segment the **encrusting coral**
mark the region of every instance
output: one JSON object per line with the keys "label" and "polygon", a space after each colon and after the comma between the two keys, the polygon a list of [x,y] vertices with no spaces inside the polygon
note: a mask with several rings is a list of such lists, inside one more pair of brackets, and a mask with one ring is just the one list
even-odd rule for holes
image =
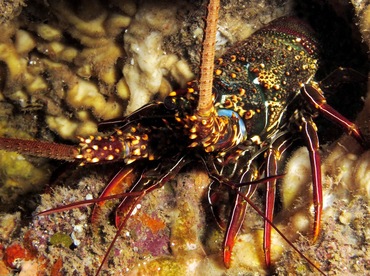
{"label": "encrusting coral", "polygon": [[[0,62],[1,136],[43,139],[64,139],[76,141],[76,137],[96,134],[98,121],[117,118],[130,113],[149,101],[164,96],[174,88],[182,86],[197,75],[205,11],[205,4],[180,1],[141,1],[81,1],[77,4],[72,1],[55,1],[30,1],[19,15],[4,17],[0,26]],[[234,249],[232,267],[228,270],[222,266],[222,246],[224,235],[213,220],[206,201],[209,180],[206,173],[193,165],[172,182],[144,197],[113,247],[105,272],[113,274],[146,274],[155,271],[160,275],[181,275],[196,274],[229,275],[253,273],[259,275],[266,275],[262,246],[263,221],[251,208]],[[310,235],[312,226],[311,188],[309,164],[305,148],[295,151],[287,163],[287,175],[281,185],[281,211],[275,219],[277,226],[311,259],[326,271],[363,275],[369,272],[370,262],[368,221],[370,190],[369,151],[365,151],[350,137],[344,136],[337,141],[322,148],[324,195],[324,209],[321,235],[315,244],[311,243]],[[67,274],[91,275],[96,271],[116,231],[108,215],[102,215],[92,224],[90,206],[47,216],[34,216],[30,223],[20,223],[20,213],[0,215],[0,275],[11,274],[13,269],[23,276],[26,272],[52,275]],[[230,1],[223,2],[220,17],[217,48],[219,54],[236,42],[241,40],[272,19],[287,14],[302,13],[293,1],[248,1]],[[51,193],[43,194],[36,212],[79,200],[96,198],[114,173],[119,170],[118,166],[100,166],[87,170],[79,169],[58,181],[67,184],[53,187]],[[53,166],[40,159],[29,159],[17,154],[1,152],[2,204],[11,192],[27,193],[37,185],[41,189],[48,180]],[[275,272],[280,275],[291,273],[302,275],[315,274],[314,270],[284,242],[278,234],[273,233],[272,248]],[[369,44],[369,6],[363,1],[352,1],[352,6],[344,1],[330,1],[338,13],[355,8],[362,37]],[[368,141],[370,136],[370,98],[366,97],[364,111],[358,116],[357,121]],[[323,4],[313,1],[320,11]],[[319,19],[323,13],[314,13],[315,19]]]}
{"label": "encrusting coral", "polygon": [[[20,17],[1,25],[2,37],[0,47],[0,59],[7,68],[7,73],[2,96],[13,101],[25,108],[40,103],[45,107],[45,114],[48,127],[66,139],[75,139],[77,135],[87,135],[97,133],[97,119],[106,120],[122,116],[123,110],[121,96],[128,98],[128,88],[120,82],[122,75],[117,64],[124,56],[124,51],[119,45],[119,38],[130,23],[131,17],[135,12],[135,3],[117,6],[114,13],[108,12],[107,8],[98,2],[88,3],[80,3],[82,8],[85,4],[88,8],[81,9],[66,1],[51,1],[49,6],[39,10],[33,9],[28,9],[29,14]],[[61,109],[64,104],[69,105],[66,110]],[[26,18],[31,16],[36,18],[30,21]],[[115,92],[120,89],[119,93]]]}

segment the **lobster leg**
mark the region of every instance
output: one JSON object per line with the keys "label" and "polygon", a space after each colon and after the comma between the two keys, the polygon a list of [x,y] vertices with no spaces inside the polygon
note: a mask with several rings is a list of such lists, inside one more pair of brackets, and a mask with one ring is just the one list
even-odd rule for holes
{"label": "lobster leg", "polygon": [[[140,165],[136,163],[134,167],[134,165],[130,164],[120,170],[112,179],[101,194],[100,194],[99,198],[105,198],[111,196],[115,194],[119,194],[123,193],[128,190],[127,195],[138,194],[141,198],[141,194],[143,191],[145,186],[149,187],[154,184],[154,180],[146,177],[143,172],[143,168],[139,169]],[[125,196],[119,205],[116,209],[115,214],[115,226],[118,228],[129,212],[129,208],[138,200],[135,196]],[[107,209],[108,201],[103,200],[96,203],[93,210],[92,215],[92,223],[96,224],[98,218],[102,212],[103,208]],[[156,169],[152,169],[153,171]]]}
{"label": "lobster leg", "polygon": [[[266,183],[268,190],[266,197],[268,201],[264,217],[265,219],[265,232],[264,241],[265,256],[268,266],[270,265],[271,229],[271,223],[273,216],[273,208],[275,200],[275,192],[276,180],[282,176],[277,175],[278,162],[281,156],[290,145],[292,140],[288,139],[282,135],[273,142],[269,148],[265,148],[260,151],[254,156],[244,156],[236,161],[236,160],[225,158],[229,161],[224,161],[223,167],[228,167],[227,172],[222,170],[222,175],[228,174],[230,181],[221,177],[218,179],[213,179],[217,182],[233,188],[237,193],[226,231],[224,245],[223,259],[225,267],[229,268],[231,263],[231,257],[236,238],[243,224],[245,218],[248,202],[254,193],[259,183]],[[267,166],[268,170],[265,177],[257,179],[258,175],[258,171],[251,162],[264,153],[267,152],[268,158]],[[220,175],[214,163],[211,161],[206,163],[207,169],[211,171],[210,175]],[[210,195],[211,205],[216,205],[215,198],[219,198],[216,192]],[[238,174],[241,168],[245,173],[242,175]],[[214,214],[218,222],[220,221],[219,217]],[[219,225],[223,225],[222,221]]]}
{"label": "lobster leg", "polygon": [[310,84],[302,85],[301,90],[301,94],[309,104],[310,104],[316,109],[326,118],[331,121],[337,124],[344,129],[344,131],[353,137],[363,146],[365,146],[365,141],[360,130],[357,125],[350,121],[338,112],[328,104],[327,105],[326,100],[323,95],[323,91],[314,83]]}
{"label": "lobster leg", "polygon": [[[161,187],[166,183],[175,177],[182,168],[189,162],[186,158],[186,156],[182,156],[173,164],[169,167],[162,168],[164,172],[158,180],[149,179],[149,181],[146,180],[145,177],[141,177],[136,183],[130,192],[139,188],[141,189],[139,196],[130,200],[125,200],[127,197],[124,199],[124,203],[120,205],[117,212],[120,216],[121,213],[124,216],[117,219],[116,217],[117,228],[117,232],[110,245],[96,274],[98,275],[106,261],[111,250],[126,224],[127,221],[135,209],[137,204],[140,202],[145,195]],[[153,169],[156,170],[157,168]]]}
{"label": "lobster leg", "polygon": [[314,222],[313,241],[316,241],[320,231],[320,227],[322,212],[322,208],[323,198],[322,191],[321,168],[321,162],[319,152],[319,141],[317,133],[317,129],[315,123],[309,118],[301,117],[300,129],[308,149],[311,166],[311,170],[313,185],[313,192],[314,214]]}
{"label": "lobster leg", "polygon": [[[123,199],[117,208],[115,214],[115,224],[118,229],[124,219],[126,221],[126,216],[130,215],[129,208],[137,201],[137,197],[142,198],[142,194],[147,193],[155,189],[159,188],[174,177],[187,162],[183,157],[173,166],[171,163],[171,167],[158,167],[160,166],[144,171],[143,169],[137,170],[138,164],[132,165],[128,165],[120,170],[112,179],[102,193],[100,194],[99,199],[103,199],[95,204],[92,214],[92,223],[94,224],[97,220],[102,208],[107,206],[107,201],[105,199],[117,194],[122,194],[129,188],[129,192],[126,192],[128,196],[124,196]],[[155,177],[151,176],[148,177],[149,173],[151,175],[155,174]],[[138,171],[142,171],[140,175],[138,175]],[[160,168],[160,172],[156,170]],[[129,196],[132,194],[136,196]]]}
{"label": "lobster leg", "polygon": [[258,185],[254,184],[247,187],[242,188],[238,188],[238,193],[235,200],[234,206],[226,233],[225,237],[223,258],[225,267],[228,268],[230,267],[231,259],[231,255],[233,247],[234,247],[236,238],[244,221],[246,213],[246,209],[248,204],[245,198],[250,198],[256,190],[257,186]]}
{"label": "lobster leg", "polygon": [[343,67],[339,67],[336,69],[327,76],[322,80],[319,82],[320,86],[321,87],[326,89],[335,87],[344,83],[359,83],[363,82],[364,83],[367,81],[367,77],[356,70],[349,68]]}
{"label": "lobster leg", "polygon": [[[319,143],[318,137],[316,131],[316,127],[313,121],[302,117],[302,122],[300,126],[308,148],[310,157],[311,167],[313,180],[314,192],[313,196],[314,198],[315,213],[314,226],[314,240],[316,240],[319,234],[322,209],[322,193],[321,172],[320,157],[318,153]],[[347,133],[353,137],[363,146],[365,146],[365,141],[359,128],[353,123],[343,116],[333,108],[327,104],[322,90],[314,83],[301,86],[301,94],[309,104],[310,104],[319,111],[319,113],[329,120],[337,124],[344,129]]]}
{"label": "lobster leg", "polygon": [[[163,172],[157,172],[158,167],[152,169],[144,171],[140,176],[136,183],[130,187],[129,193],[132,193],[146,191],[145,187],[149,187],[154,186],[159,188],[169,180],[162,181],[161,183],[161,179],[158,184],[156,179],[160,179],[161,175],[157,175],[159,173],[163,174]],[[118,229],[119,226],[128,214],[130,206],[135,205],[136,199],[132,197],[125,197],[116,209],[115,214],[115,224]],[[176,168],[177,173],[184,165],[178,165],[180,167]],[[149,176],[147,175],[154,173],[155,177]],[[171,174],[170,179],[176,176]],[[157,188],[152,188],[155,189]]]}
{"label": "lobster leg", "polygon": [[[236,192],[236,196],[234,198],[234,203],[228,223],[224,240],[223,259],[225,267],[229,269],[231,262],[231,256],[235,242],[237,236],[244,221],[248,204],[246,198],[251,198],[261,180],[255,180],[258,176],[258,171],[252,162],[253,158],[250,156],[248,151],[247,151],[240,155],[238,159],[228,158],[226,157],[221,166],[221,170],[218,169],[213,159],[210,155],[206,160],[202,159],[208,171],[210,177],[217,183],[231,187]],[[214,193],[209,193],[211,206],[214,204],[216,205],[215,198],[221,198],[217,195],[217,191]],[[218,214],[213,213],[219,225],[223,228],[224,223],[219,220]],[[238,173],[241,169],[246,172],[241,175]],[[228,175],[228,178],[225,178],[224,174]],[[226,168],[227,166],[227,170],[223,170]]]}
{"label": "lobster leg", "polygon": [[[266,199],[265,216],[271,221],[273,221],[273,217],[275,201],[276,189],[276,180],[272,180],[267,182],[266,191]],[[266,220],[264,223],[264,240],[263,245],[265,257],[265,263],[268,268],[271,264],[271,226]],[[267,152],[266,163],[266,176],[268,177],[272,175],[276,175],[277,173],[278,152],[277,152],[272,148],[270,147]]]}
{"label": "lobster leg", "polygon": [[[314,231],[313,239],[316,240],[319,234],[322,209],[322,194],[321,171],[321,166],[320,157],[318,153],[319,145],[319,140],[317,134],[317,130],[316,126],[312,120],[307,118],[301,113],[301,123],[299,127],[303,134],[309,152],[314,189],[313,196],[315,210]],[[303,84],[301,87],[301,94],[306,101],[313,107],[319,111],[324,117],[342,127],[347,133],[353,137],[363,146],[365,146],[365,141],[360,130],[357,125],[353,123],[343,116],[328,104],[327,103],[322,90],[314,82],[309,84]]]}
{"label": "lobster leg", "polygon": [[[128,165],[123,168],[114,176],[100,195],[98,199],[104,198],[111,195],[118,194],[125,192],[136,180],[137,176],[137,169],[135,169],[133,165]],[[107,206],[108,201],[103,200],[96,203],[92,212],[91,219],[92,224],[96,224],[99,216],[101,213],[102,208]]]}
{"label": "lobster leg", "polygon": [[[264,241],[263,245],[265,257],[265,262],[267,267],[270,267],[271,263],[271,233],[272,225],[267,221],[273,221],[274,207],[275,203],[276,191],[276,187],[277,177],[266,182],[266,199],[265,216],[267,219],[264,223]],[[288,147],[292,144],[292,140],[286,138],[283,134],[271,144],[266,153],[266,178],[278,175],[278,170],[282,155]]]}
{"label": "lobster leg", "polygon": [[[230,251],[223,255],[228,258],[224,260],[225,266],[230,265],[230,259],[236,236],[240,228],[240,226],[243,222],[244,214],[247,205],[250,205],[264,220],[268,224],[270,228],[274,228],[277,233],[301,256],[324,276],[326,274],[308,258],[292,243],[286,237],[273,223],[253,202],[251,198],[258,184],[276,180],[282,177],[282,175],[276,175],[246,182],[240,181],[240,185],[227,179],[220,175],[218,170],[215,165],[214,160],[210,158],[205,159],[201,158],[208,172],[211,179],[228,187],[237,192],[238,196],[237,200],[235,203],[231,218],[227,232],[227,236],[225,239],[225,248],[228,246],[227,250]],[[292,139],[285,139],[284,136],[280,136],[272,143],[276,147],[277,159],[284,153],[286,149],[290,147],[293,141]],[[249,164],[249,179],[254,179],[251,174],[258,171],[250,169],[251,164]],[[247,187],[251,187],[247,191],[243,191],[238,188],[243,187]],[[270,247],[270,238],[268,241],[268,247]],[[240,201],[244,199],[245,204]],[[239,179],[243,180],[244,176]],[[260,153],[266,152],[264,150]]]}

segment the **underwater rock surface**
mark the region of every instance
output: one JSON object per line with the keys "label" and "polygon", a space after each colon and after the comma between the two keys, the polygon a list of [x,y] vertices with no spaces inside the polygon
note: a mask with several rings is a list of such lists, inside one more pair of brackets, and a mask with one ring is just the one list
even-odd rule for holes
{"label": "underwater rock surface", "polygon": [[[197,78],[206,4],[200,1],[90,1],[56,1],[13,1],[13,5],[1,4],[0,45],[0,111],[1,136],[75,142],[78,136],[96,135],[99,121],[121,117],[135,110],[150,100],[161,99],[173,89],[184,86],[187,81]],[[37,212],[79,200],[96,198],[115,173],[119,170],[119,165],[84,168],[66,168],[55,184],[44,193],[46,183],[53,184],[49,177],[58,164],[39,159],[1,151],[0,196],[1,212],[0,221],[0,275],[94,275],[116,231],[109,214],[102,214],[96,223],[91,223],[91,207],[83,207],[52,215],[30,217],[30,212]],[[210,213],[207,197],[209,179],[204,171],[197,169],[195,164],[184,171],[172,182],[146,196],[116,242],[104,270],[107,275],[141,275],[156,273],[160,275],[200,275],[208,273],[215,275],[266,275],[262,246],[263,220],[251,209],[235,246],[231,269],[224,269],[222,262],[222,246],[224,234],[217,226]],[[325,137],[336,136],[335,141],[324,138],[322,149],[324,196],[324,209],[321,235],[313,245],[310,236],[312,227],[311,184],[307,151],[300,148],[292,154],[287,164],[287,175],[281,185],[281,209],[275,220],[278,227],[311,259],[330,275],[363,275],[370,272],[369,231],[370,165],[370,153],[346,135],[339,137],[331,125]],[[333,35],[344,41],[350,40],[356,46],[346,46],[327,36],[323,46],[325,52],[319,77],[323,78],[338,66],[348,66],[367,74],[367,47],[370,42],[370,6],[364,1],[328,1],[324,4],[319,1],[251,1],[223,0],[220,16],[217,47],[217,55],[221,55],[231,45],[245,38],[268,22],[283,15],[294,14],[318,25],[313,27],[324,32],[340,23],[339,30],[332,30]],[[274,232],[272,244],[274,272],[279,275],[313,275],[318,274]],[[370,100],[369,93],[346,91],[356,102],[347,107],[348,98],[339,95],[335,107],[343,105],[352,116],[358,113],[357,122],[370,142]],[[347,47],[354,48],[360,55],[347,51]],[[36,196],[25,199],[24,194],[36,194]],[[256,196],[256,201],[262,209],[261,199]]]}

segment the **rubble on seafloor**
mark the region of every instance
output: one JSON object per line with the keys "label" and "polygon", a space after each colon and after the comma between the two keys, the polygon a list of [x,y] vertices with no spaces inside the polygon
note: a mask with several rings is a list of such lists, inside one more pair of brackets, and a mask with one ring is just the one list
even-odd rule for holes
{"label": "rubble on seafloor", "polygon": [[[1,3],[0,69],[1,105],[0,120],[2,136],[76,142],[76,137],[96,134],[98,121],[118,118],[135,110],[150,100],[162,98],[173,89],[179,87],[197,76],[206,8],[206,4],[201,1],[112,1],[108,3],[101,1],[80,1],[78,5],[72,1],[13,1]],[[48,192],[40,196],[40,202],[34,197],[23,196],[42,192],[56,165],[43,159],[29,158],[18,154],[1,152],[0,217],[0,275],[93,275],[97,270],[116,231],[109,215],[101,215],[95,222],[91,221],[91,207],[83,207],[52,215],[30,217],[31,210],[37,212],[79,200],[96,198],[120,166],[103,166],[75,169],[68,166]],[[207,200],[208,178],[206,173],[191,166],[181,173],[176,180],[145,196],[116,242],[104,270],[107,275],[126,274],[130,275],[156,273],[160,275],[237,275],[266,275],[262,246],[263,221],[251,209],[235,246],[231,269],[224,269],[222,262],[222,243],[225,236],[212,219]],[[330,275],[363,275],[370,272],[369,234],[370,156],[351,137],[345,136],[322,147],[324,195],[324,209],[321,235],[315,243],[311,242],[312,210],[306,210],[311,204],[311,181],[307,151],[302,148],[294,152],[287,165],[287,174],[281,187],[282,204],[275,220],[278,227],[314,262]],[[333,15],[339,17],[341,29],[333,31],[333,35],[351,33],[351,40],[362,40],[369,46],[370,8],[365,1],[304,1],[251,1],[229,0],[223,1],[220,13],[217,49],[218,56],[234,43],[243,39],[273,19],[286,14],[295,14],[309,20],[313,18],[323,29]],[[311,267],[284,242],[278,234],[273,233],[272,250],[274,262],[273,272],[277,274],[317,275],[316,271]],[[353,51],[364,52],[360,59],[348,51],[340,52],[341,46],[328,38],[328,52],[324,64],[328,68],[319,74],[323,77],[337,66],[353,66],[359,70],[368,70],[362,57],[368,58],[364,43]],[[363,110],[357,117],[357,122],[370,141],[370,98],[360,94],[359,100]],[[353,116],[359,109],[348,112]],[[339,60],[332,61],[332,57],[337,55]]]}

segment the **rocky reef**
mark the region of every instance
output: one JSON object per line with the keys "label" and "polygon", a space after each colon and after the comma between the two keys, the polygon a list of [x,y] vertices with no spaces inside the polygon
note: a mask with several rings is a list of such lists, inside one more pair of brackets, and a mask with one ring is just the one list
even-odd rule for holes
{"label": "rocky reef", "polygon": [[[0,106],[0,136],[76,143],[78,136],[96,135],[98,122],[123,117],[150,101],[162,98],[174,89],[184,86],[187,81],[197,78],[206,7],[205,1],[82,1],[2,1],[0,5]],[[94,275],[117,231],[108,213],[91,222],[91,207],[82,207],[51,215],[30,217],[32,212],[38,212],[80,200],[96,198],[115,173],[120,169],[120,165],[83,168],[66,167],[55,172],[60,163],[0,151],[0,257],[0,275]],[[104,269],[105,275],[143,275],[155,273],[159,275],[267,275],[262,248],[263,220],[251,209],[234,249],[232,267],[226,270],[222,263],[222,246],[224,235],[212,218],[207,200],[209,179],[206,172],[191,164],[173,181],[143,198],[115,243]],[[359,146],[354,140],[332,126],[318,123],[323,142],[321,150],[324,191],[324,213],[321,235],[315,244],[311,242],[312,208],[310,166],[305,148],[297,149],[288,159],[284,181],[280,185],[281,202],[275,222],[290,240],[329,275],[363,275],[370,272],[369,231],[370,153]],[[224,0],[221,7],[216,49],[218,56],[236,42],[241,41],[273,19],[285,15],[296,15],[308,21],[318,33],[323,47],[322,69],[318,72],[318,81],[340,66],[351,67],[368,75],[368,46],[370,42],[370,7],[366,1],[292,1],[256,1]],[[337,94],[327,96],[330,103],[357,122],[370,142],[370,101],[365,84],[344,84]],[[277,233],[273,233],[273,272],[279,275],[317,275],[316,271],[291,249]],[[262,199],[256,195],[254,199],[260,207]]]}

